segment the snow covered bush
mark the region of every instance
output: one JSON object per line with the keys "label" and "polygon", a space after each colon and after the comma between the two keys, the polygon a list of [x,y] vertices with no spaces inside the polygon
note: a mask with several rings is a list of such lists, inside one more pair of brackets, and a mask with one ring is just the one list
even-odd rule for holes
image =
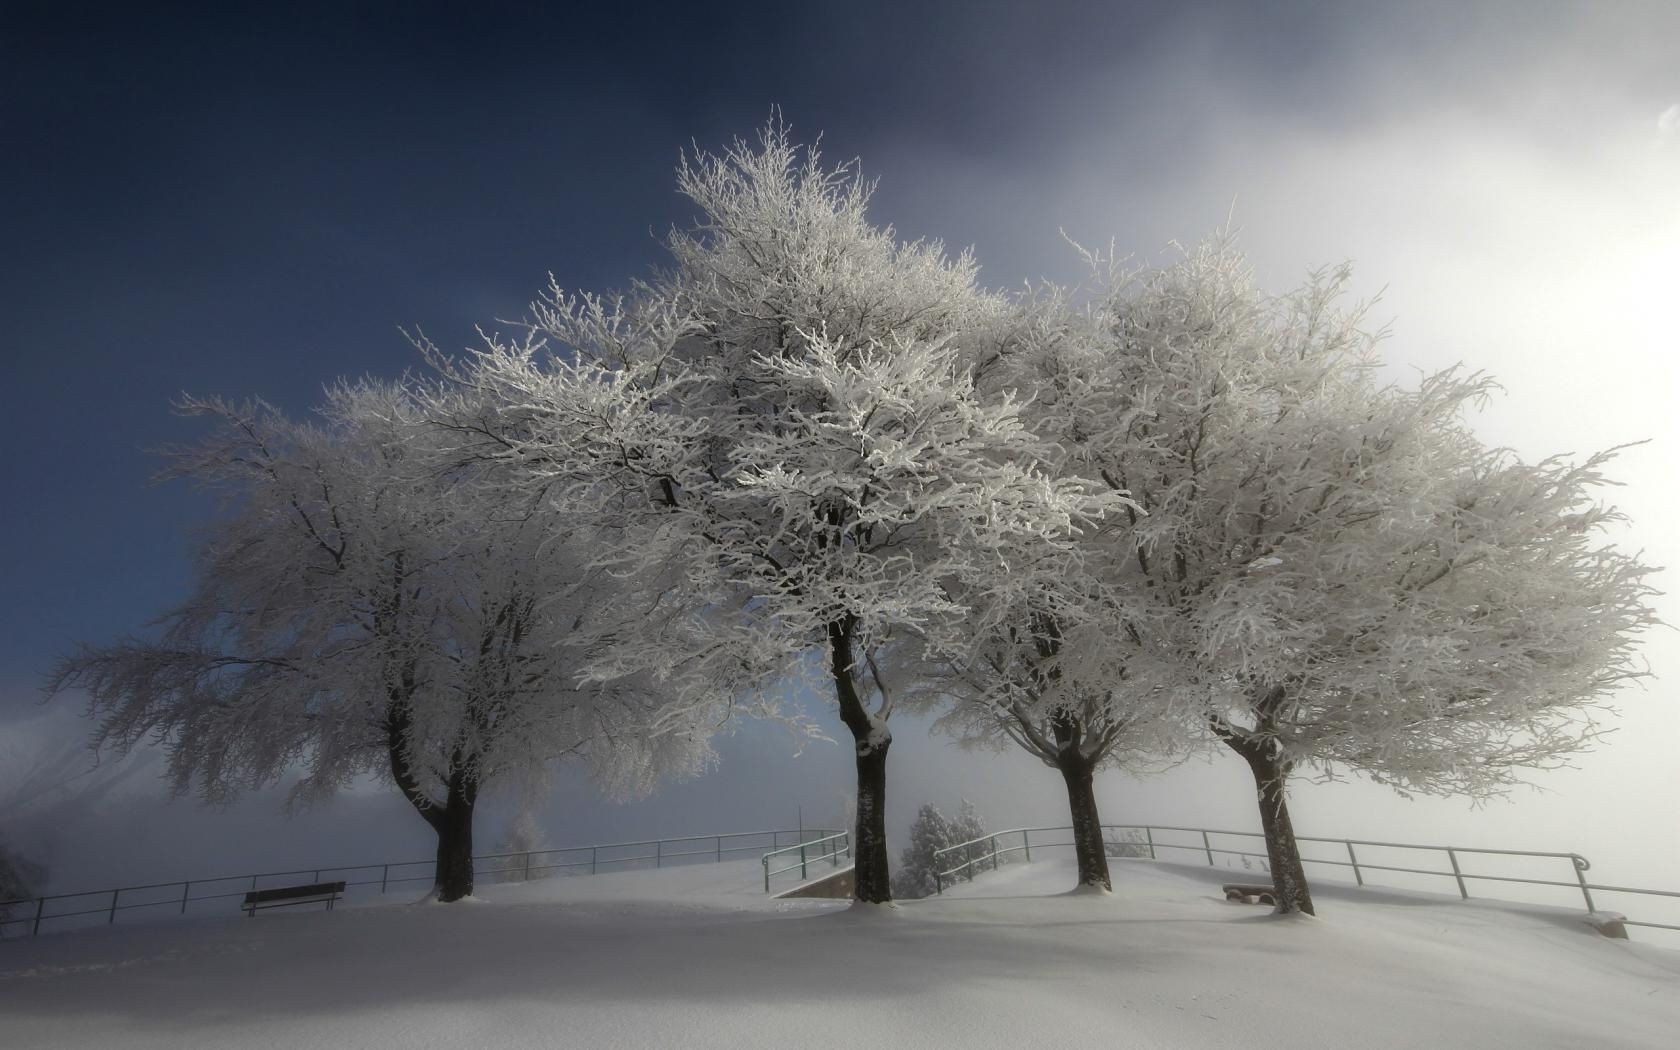
{"label": "snow covered bush", "polygon": [[1134,829],[1114,829],[1106,832],[1104,836],[1104,852],[1107,857],[1116,858],[1153,858],[1153,851],[1143,831]]}
{"label": "snow covered bush", "polygon": [[17,917],[16,906],[8,902],[22,902],[42,894],[47,872],[44,868],[16,852],[5,840],[0,839],[0,935],[4,934],[4,921]]}
{"label": "snow covered bush", "polygon": [[[531,868],[541,868],[546,861],[543,856],[522,856],[537,853],[547,847],[546,836],[528,806],[520,809],[511,820],[505,834],[494,850],[494,854],[505,855],[494,864],[501,872],[501,881],[523,881],[532,877]],[[539,878],[547,877],[547,872],[537,870],[533,876]]]}
{"label": "snow covered bush", "polygon": [[[966,863],[976,861],[989,850],[983,843],[936,858],[936,851],[984,837],[986,832],[972,803],[964,799],[956,819],[948,818],[933,804],[923,804],[910,828],[910,846],[902,852],[899,866],[893,875],[892,886],[894,897],[909,899],[926,897],[937,891],[936,871],[950,870]],[[968,881],[975,873],[972,867],[948,877],[958,881]]]}

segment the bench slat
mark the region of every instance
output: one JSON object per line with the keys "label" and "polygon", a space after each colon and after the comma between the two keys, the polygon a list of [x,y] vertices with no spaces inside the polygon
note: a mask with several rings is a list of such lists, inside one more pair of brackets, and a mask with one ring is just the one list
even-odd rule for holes
{"label": "bench slat", "polygon": [[301,886],[283,887],[250,891],[245,894],[244,902],[248,904],[302,897],[320,896],[343,893],[346,885],[344,881]]}
{"label": "bench slat", "polygon": [[292,905],[324,902],[329,911],[345,889],[346,881],[335,882],[249,891],[245,894],[242,909],[252,918],[257,910]]}

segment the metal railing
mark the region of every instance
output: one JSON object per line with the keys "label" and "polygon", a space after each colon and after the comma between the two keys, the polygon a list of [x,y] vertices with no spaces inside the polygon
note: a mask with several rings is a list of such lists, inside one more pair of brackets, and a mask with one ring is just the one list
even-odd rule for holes
{"label": "metal railing", "polygon": [[[1297,843],[1315,843],[1341,847],[1347,858],[1302,856],[1303,863],[1351,869],[1356,885],[1363,887],[1371,872],[1399,873],[1452,879],[1462,899],[1469,900],[1471,880],[1564,888],[1579,892],[1589,912],[1598,912],[1592,891],[1680,899],[1680,892],[1591,883],[1584,878],[1591,865],[1585,856],[1571,852],[1548,852],[1297,836]],[[1263,833],[1174,826],[1103,824],[1105,842],[1148,854],[1149,859],[1158,859],[1160,851],[1181,851],[1203,856],[1211,867],[1219,857],[1267,860],[1267,853],[1228,847],[1226,839],[1264,840]],[[1037,833],[1037,848],[1070,847],[1073,841],[1050,841],[1048,837],[1072,833],[1071,826],[1008,829],[934,851],[936,891],[941,892],[948,881],[973,877],[976,870],[995,869],[1008,857],[1019,852],[1029,862]],[[1470,855],[1568,860],[1572,879],[1560,880],[1470,871],[1461,860]],[[1369,853],[1362,861],[1356,847],[1389,851],[1410,851],[1444,855],[1446,866],[1430,868],[1380,862]],[[1680,925],[1627,918],[1624,925],[1680,931]],[[963,862],[941,870],[941,862],[963,855]],[[1132,834],[1116,843],[1109,835],[1116,832]],[[1189,841],[1175,841],[1160,834],[1194,837]]]}
{"label": "metal railing", "polygon": [[[347,890],[383,894],[397,886],[434,880],[434,860],[343,865],[184,880],[0,901],[0,938],[21,932],[32,937],[48,926],[112,924],[128,913],[178,917],[191,911],[227,913],[235,909],[207,902],[242,900],[246,892],[296,882],[306,875],[310,883],[345,880]],[[659,868],[671,863],[691,863],[702,857],[718,862],[738,855],[779,849],[789,841],[791,850],[815,836],[833,837],[829,829],[771,829],[754,831],[600,844],[474,856],[475,880],[510,881],[554,874],[591,874],[647,866]]]}
{"label": "metal railing", "polygon": [[[764,887],[766,893],[770,892],[772,876],[799,870],[801,883],[809,878],[808,870],[809,864],[826,859],[830,861],[832,868],[838,869],[841,856],[851,857],[850,833],[843,831],[826,835],[825,837],[770,851],[764,854],[761,860],[764,872]],[[786,856],[791,858],[794,853],[798,853],[798,861],[772,870],[772,857]]]}

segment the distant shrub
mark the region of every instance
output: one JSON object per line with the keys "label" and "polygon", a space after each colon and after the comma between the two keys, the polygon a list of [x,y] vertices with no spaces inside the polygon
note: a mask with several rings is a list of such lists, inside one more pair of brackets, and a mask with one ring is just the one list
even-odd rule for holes
{"label": "distant shrub", "polygon": [[1107,856],[1113,858],[1150,858],[1154,855],[1145,834],[1140,828],[1106,830],[1104,837],[1104,851]]}
{"label": "distant shrub", "polygon": [[[900,863],[892,878],[892,893],[895,898],[910,899],[925,897],[937,892],[936,869],[948,870],[984,856],[990,847],[981,842],[964,850],[935,859],[935,851],[985,836],[986,832],[973,804],[964,799],[956,819],[948,818],[933,804],[923,804],[910,828],[911,845],[902,853]],[[953,877],[963,881],[972,877],[972,868]]]}

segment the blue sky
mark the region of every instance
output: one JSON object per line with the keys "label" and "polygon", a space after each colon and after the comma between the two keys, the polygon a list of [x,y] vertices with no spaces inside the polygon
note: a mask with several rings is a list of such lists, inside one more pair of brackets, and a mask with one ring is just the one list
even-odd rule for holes
{"label": "blue sky", "polygon": [[[256,395],[303,412],[333,378],[418,367],[397,326],[423,328],[446,348],[471,342],[473,325],[518,316],[551,271],[564,287],[610,289],[660,262],[659,235],[688,216],[671,174],[681,149],[750,134],[777,105],[798,134],[881,179],[873,214],[906,234],[974,246],[994,287],[1079,272],[1061,234],[1150,258],[1234,219],[1266,282],[1282,289],[1311,267],[1353,259],[1362,293],[1382,292],[1396,374],[1464,361],[1504,378],[1508,393],[1486,413],[1484,433],[1530,457],[1655,438],[1623,459],[1621,501],[1637,522],[1625,540],[1672,565],[1675,333],[1672,293],[1680,278],[1680,75],[1673,60],[1680,10],[1670,3],[1287,4],[976,3],[581,7],[569,5],[285,5],[253,15],[223,6],[8,4],[0,18],[0,375],[0,729],[17,749],[37,746],[37,684],[57,654],[141,629],[186,591],[188,534],[211,509],[190,487],[149,485],[154,448],[197,433],[168,410],[178,393]],[[1647,742],[1677,729],[1660,681],[1675,646],[1666,635],[1651,651],[1658,682],[1625,704],[1632,742],[1582,760],[1589,778],[1552,782],[1549,802],[1518,801],[1501,834],[1538,835],[1630,796],[1680,791],[1674,763]],[[1030,779],[1033,766],[904,746],[894,756],[916,769],[898,807],[988,792],[992,768]],[[743,739],[729,746],[737,766],[699,794],[726,809],[772,780],[810,785],[783,795],[825,808],[845,774],[765,760]],[[1237,818],[1247,800],[1191,805],[1198,792],[1116,783],[1104,805],[1173,808],[1177,819]],[[620,821],[676,833],[704,816],[671,795],[610,816],[554,817],[555,834]],[[1054,783],[1043,794],[997,789],[994,810],[1058,805]],[[195,810],[181,803],[158,816],[191,840]],[[1367,804],[1357,795],[1324,796],[1324,822]],[[1382,818],[1427,833],[1434,810],[1412,808]],[[239,855],[240,835],[229,830],[205,859]],[[1669,831],[1649,855],[1680,860]]]}

